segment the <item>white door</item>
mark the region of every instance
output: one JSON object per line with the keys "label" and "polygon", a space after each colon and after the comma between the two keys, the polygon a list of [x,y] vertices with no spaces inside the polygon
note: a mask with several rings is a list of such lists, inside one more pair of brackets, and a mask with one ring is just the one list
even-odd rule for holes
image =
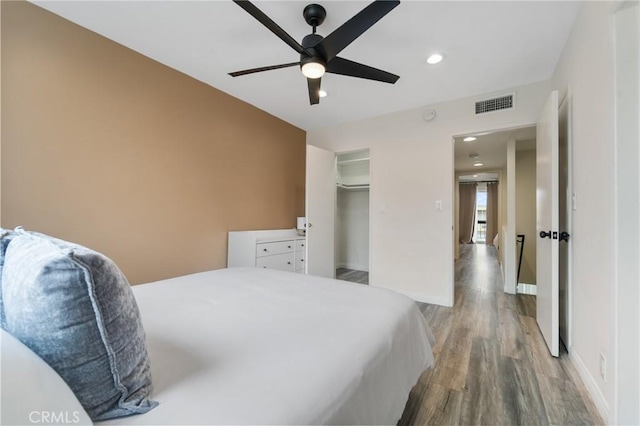
{"label": "white door", "polygon": [[558,189],[559,185],[558,160],[558,91],[553,91],[546,102],[537,126],[537,165],[536,169],[537,181],[537,263],[536,267],[537,281],[537,323],[552,356],[559,356],[559,272],[559,218]]}
{"label": "white door", "polygon": [[335,250],[334,241],[336,201],[336,156],[334,152],[307,145],[306,168],[306,201],[307,235],[306,273],[313,275],[335,278],[335,260],[334,256]]}

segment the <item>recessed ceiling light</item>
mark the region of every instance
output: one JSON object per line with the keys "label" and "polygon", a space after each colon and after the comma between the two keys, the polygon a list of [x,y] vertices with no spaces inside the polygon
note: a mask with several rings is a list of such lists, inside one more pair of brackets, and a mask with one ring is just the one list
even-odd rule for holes
{"label": "recessed ceiling light", "polygon": [[319,97],[324,98],[322,97],[326,97],[328,93],[326,91],[322,90],[320,90],[319,93]]}
{"label": "recessed ceiling light", "polygon": [[484,164],[481,162],[474,162],[473,166],[474,164],[474,168],[475,167],[483,166]]}
{"label": "recessed ceiling light", "polygon": [[443,55],[438,53],[435,53],[428,57],[427,62],[430,64],[436,64],[440,62],[444,59],[444,56]]}
{"label": "recessed ceiling light", "polygon": [[474,141],[478,138],[471,136],[467,137],[466,137],[462,140],[465,142],[469,142]]}

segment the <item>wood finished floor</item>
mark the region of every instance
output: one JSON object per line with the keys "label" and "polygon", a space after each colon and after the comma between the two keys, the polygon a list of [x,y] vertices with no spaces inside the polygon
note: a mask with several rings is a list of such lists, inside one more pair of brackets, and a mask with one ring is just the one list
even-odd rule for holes
{"label": "wood finished floor", "polygon": [[435,367],[423,373],[410,395],[399,425],[573,425],[604,424],[599,416],[566,352],[556,359],[550,356],[536,323],[535,296],[505,294],[495,248],[482,245],[461,245],[461,255],[455,266],[455,300],[453,308],[424,304],[419,304],[437,340],[434,347]]}
{"label": "wood finished floor", "polygon": [[368,284],[369,280],[369,275],[368,271],[362,271],[344,268],[337,268],[336,273],[336,279],[347,281],[364,284]]}

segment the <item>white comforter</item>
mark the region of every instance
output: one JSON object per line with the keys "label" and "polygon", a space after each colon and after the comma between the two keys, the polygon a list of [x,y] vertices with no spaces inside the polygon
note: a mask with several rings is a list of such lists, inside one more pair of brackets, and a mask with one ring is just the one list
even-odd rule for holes
{"label": "white comforter", "polygon": [[161,404],[149,413],[100,423],[103,424],[395,424],[401,415],[409,393],[422,371],[433,365],[432,337],[424,318],[411,299],[387,290],[300,274],[253,268],[233,268],[190,275],[134,287],[147,337],[154,387],[153,398]]}

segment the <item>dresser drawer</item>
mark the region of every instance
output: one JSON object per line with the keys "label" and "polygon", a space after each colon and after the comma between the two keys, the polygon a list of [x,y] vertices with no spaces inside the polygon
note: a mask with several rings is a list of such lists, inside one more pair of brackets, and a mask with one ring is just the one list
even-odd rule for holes
{"label": "dresser drawer", "polygon": [[256,244],[256,257],[268,256],[286,253],[293,253],[294,249],[294,240],[284,241],[270,242],[260,243]]}
{"label": "dresser drawer", "polygon": [[296,240],[295,261],[295,272],[300,273],[305,273],[306,240]]}
{"label": "dresser drawer", "polygon": [[295,229],[282,229],[278,230],[231,231],[228,235],[228,248],[227,267],[255,267],[305,273],[306,239],[298,235]]}
{"label": "dresser drawer", "polygon": [[256,259],[256,266],[262,268],[273,269],[287,271],[294,271],[294,253],[286,253],[284,254],[279,254],[270,256],[266,256],[260,257]]}

